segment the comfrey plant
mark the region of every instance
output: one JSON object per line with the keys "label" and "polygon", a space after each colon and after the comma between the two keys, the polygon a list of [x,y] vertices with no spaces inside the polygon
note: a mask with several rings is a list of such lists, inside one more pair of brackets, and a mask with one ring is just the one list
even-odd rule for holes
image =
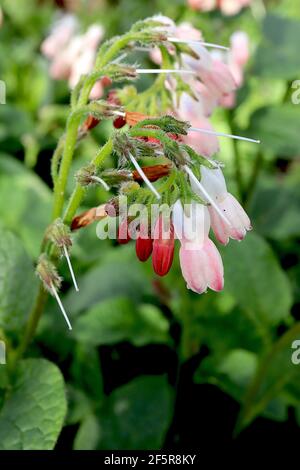
{"label": "comfrey plant", "polygon": [[[227,95],[234,92],[237,86],[228,65],[208,50],[227,50],[222,46],[205,43],[201,35],[188,27],[178,27],[168,18],[158,16],[137,22],[128,33],[105,42],[98,50],[92,71],[80,78],[72,92],[70,112],[64,134],[59,141],[52,160],[52,173],[54,188],[53,220],[45,233],[37,269],[41,282],[38,298],[30,319],[22,348],[26,347],[31,338],[49,292],[57,301],[70,329],[72,328],[59,296],[61,281],[58,271],[60,257],[66,257],[76,291],[78,287],[71,265],[72,231],[83,227],[96,220],[101,220],[103,224],[118,221],[118,241],[123,244],[135,238],[137,257],[144,262],[152,256],[153,270],[160,276],[167,275],[173,260],[175,239],[179,240],[181,246],[179,255],[182,273],[188,288],[200,294],[210,288],[219,292],[223,287],[223,266],[219,252],[209,237],[210,227],[220,243],[227,244],[229,239],[242,240],[251,228],[250,220],[237,200],[228,192],[220,163],[212,158],[218,149],[218,134],[210,125],[208,117]],[[115,131],[86,167],[80,169],[76,175],[75,188],[66,202],[66,187],[77,142],[85,137],[91,129],[107,118],[114,122]],[[111,191],[106,204],[75,215],[89,188],[96,183]],[[129,61],[131,51],[155,52],[160,68],[143,69]],[[147,89],[139,94],[133,84],[143,74],[157,74],[156,81]],[[92,88],[104,80],[110,87],[101,100],[90,101]],[[104,169],[104,162],[113,152],[118,158],[117,168]],[[114,82],[133,82],[121,88],[112,89]],[[135,208],[144,209],[143,216],[134,214]],[[228,135],[234,139],[252,140],[232,135]],[[127,209],[123,210],[124,199]]]}

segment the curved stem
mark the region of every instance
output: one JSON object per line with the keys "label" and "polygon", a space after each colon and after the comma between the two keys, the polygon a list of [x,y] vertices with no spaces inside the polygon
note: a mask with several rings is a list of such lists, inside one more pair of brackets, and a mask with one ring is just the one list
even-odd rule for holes
{"label": "curved stem", "polygon": [[[130,41],[134,40],[134,39],[136,35],[135,35],[131,33],[128,33],[116,40],[112,46],[106,51],[103,56],[99,55],[98,56],[96,60],[96,64],[95,69],[98,70],[102,68],[116,56],[119,51],[127,46]],[[100,51],[101,53],[101,48]]]}
{"label": "curved stem", "polygon": [[61,163],[59,174],[54,190],[54,198],[53,215],[53,219],[60,217],[63,208],[66,185],[76,143],[79,124],[80,122],[80,117],[76,116],[76,117],[70,119],[67,129],[64,150]]}
{"label": "curved stem", "polygon": [[57,181],[58,173],[59,161],[60,161],[64,146],[65,138],[64,134],[60,139],[59,141],[52,157],[51,164],[51,173],[53,184],[55,185]]}
{"label": "curved stem", "polygon": [[[63,220],[65,224],[70,224],[84,196],[85,192],[84,188],[78,184],[77,184],[70,198]],[[96,155],[92,161],[92,162],[96,167],[100,166],[105,159],[111,154],[113,146],[112,139],[109,139]]]}

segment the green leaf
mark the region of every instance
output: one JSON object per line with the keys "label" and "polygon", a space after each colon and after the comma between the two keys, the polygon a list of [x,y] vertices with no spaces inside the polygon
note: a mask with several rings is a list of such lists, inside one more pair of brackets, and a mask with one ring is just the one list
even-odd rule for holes
{"label": "green leaf", "polygon": [[72,386],[73,385],[67,385],[68,409],[68,413],[66,419],[66,425],[73,425],[82,422],[87,416],[91,414],[94,406],[94,404],[88,396],[81,390]]}
{"label": "green leaf", "polygon": [[286,389],[287,391],[295,379],[299,385],[299,370],[297,365],[293,364],[292,359],[292,352],[293,354],[292,344],[294,340],[299,339],[300,333],[300,323],[297,323],[291,328],[274,343],[272,347],[261,360],[254,376],[247,389],[243,405],[241,409],[237,425],[237,431],[239,431],[249,424],[257,416],[269,407],[269,412],[271,411],[270,406],[270,402],[280,395]]}
{"label": "green leaf", "polygon": [[223,355],[221,353],[210,355],[202,361],[195,374],[195,379],[197,383],[210,383],[216,385],[225,392],[232,396],[236,400],[240,402],[244,396],[245,389],[254,375],[257,367],[257,355],[253,352],[242,349],[234,349]]}
{"label": "green leaf", "polygon": [[153,342],[168,342],[168,322],[157,308],[151,305],[143,305],[137,308],[131,300],[122,297],[105,300],[97,304],[84,315],[80,316],[75,323],[74,328],[74,336],[81,342],[85,342],[95,346],[106,344],[113,344],[122,341],[131,341],[134,345],[139,346]]}
{"label": "green leaf", "polygon": [[6,331],[21,330],[33,302],[37,286],[37,280],[34,274],[33,265],[22,245],[19,239],[12,233],[6,229],[0,228],[0,327]]}
{"label": "green leaf", "polygon": [[253,71],[257,75],[272,78],[293,79],[298,77],[300,70],[300,58],[298,46],[300,42],[300,21],[273,15],[267,15],[264,21],[263,30],[263,39],[262,43],[258,49],[255,58]]}
{"label": "green leaf", "polygon": [[254,353],[244,350],[240,349],[238,350],[233,350],[220,362],[219,367],[219,372],[228,376],[230,380],[238,385],[243,388],[247,385],[254,374],[257,366],[257,357]]}
{"label": "green leaf", "polygon": [[[147,277],[143,271],[141,264],[137,261],[133,247],[131,246],[116,247],[107,253],[103,250],[103,257],[101,264],[89,270],[86,274],[79,278],[79,281],[81,293],[79,298],[75,296],[71,291],[63,301],[67,310],[72,312],[75,315],[82,311],[87,309],[101,300],[107,299],[115,296],[117,292],[119,296],[126,296],[137,301],[141,301],[145,295],[151,294],[151,286]],[[99,241],[99,250],[101,250],[101,241]]]}
{"label": "green leaf", "polygon": [[101,429],[99,421],[95,415],[90,414],[83,420],[75,437],[73,448],[75,450],[93,450],[97,449],[97,445],[100,439]]}
{"label": "green leaf", "polygon": [[274,106],[268,106],[260,108],[253,113],[250,120],[250,125],[247,131],[247,134],[255,136],[261,140],[261,144],[260,145],[262,149],[271,151],[276,155],[284,157],[296,157],[300,152],[299,125],[299,110],[298,106],[290,104],[284,104],[286,105]]}
{"label": "green leaf", "polygon": [[27,359],[20,363],[16,372],[16,377],[11,391],[0,413],[0,450],[52,450],[54,447],[63,424],[66,412],[66,401],[63,377],[57,367],[53,364],[43,359]]}
{"label": "green leaf", "polygon": [[242,243],[231,242],[222,252],[225,270],[225,288],[229,290],[244,310],[253,316],[260,323],[275,325],[281,321],[288,317],[292,301],[291,287],[287,277],[276,259],[272,250],[265,240],[256,234],[252,233],[247,235],[246,239]]}
{"label": "green leaf", "polygon": [[100,412],[99,421],[101,428],[101,438],[98,448],[102,449],[137,450],[159,449],[163,445],[163,441],[171,421],[172,413],[172,398],[171,391],[165,376],[141,376],[114,391],[110,396],[106,405]]}
{"label": "green leaf", "polygon": [[42,180],[11,157],[1,156],[0,161],[0,216],[7,227],[14,231],[17,231],[18,236],[22,239],[26,248],[31,255],[35,257],[39,254],[40,245],[44,230],[49,222],[49,216],[51,209],[51,193]]}
{"label": "green leaf", "polygon": [[250,213],[256,231],[263,235],[276,240],[281,240],[300,236],[300,199],[299,180],[293,185],[287,184],[286,180],[278,182],[278,178],[270,181],[261,180],[258,186],[251,203]]}
{"label": "green leaf", "polygon": [[91,348],[89,345],[83,344],[76,344],[73,353],[73,360],[70,368],[70,372],[74,383],[79,387],[84,390],[92,397],[99,402],[103,396],[103,384],[101,366],[98,352],[95,348]]}
{"label": "green leaf", "polygon": [[21,146],[20,142],[23,134],[33,132],[33,123],[31,120],[29,113],[24,112],[19,108],[7,104],[4,106],[0,106],[0,139],[2,150],[4,149],[13,153],[14,152],[20,150]]}

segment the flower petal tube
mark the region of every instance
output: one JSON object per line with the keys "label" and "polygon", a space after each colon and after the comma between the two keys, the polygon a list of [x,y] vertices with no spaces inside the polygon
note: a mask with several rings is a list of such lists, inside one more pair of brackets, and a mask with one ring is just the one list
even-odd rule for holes
{"label": "flower petal tube", "polygon": [[174,254],[174,229],[173,225],[171,221],[169,221],[169,227],[165,230],[163,216],[160,216],[157,221],[155,227],[154,234],[153,251],[152,258],[153,268],[156,274],[160,276],[165,276],[169,271],[172,265]]}
{"label": "flower petal tube", "polygon": [[[223,289],[224,283],[224,274],[222,260],[220,255],[215,245],[208,237],[210,225],[210,217],[207,207],[203,205],[192,203],[192,206],[196,206],[196,210],[191,210],[190,217],[186,216],[180,201],[177,201],[174,206],[173,219],[176,234],[181,243],[180,253],[179,251],[181,269],[188,288],[199,294],[204,292],[209,288],[215,291],[219,291]],[[189,227],[196,227],[193,237]],[[191,218],[196,219],[191,222]]]}

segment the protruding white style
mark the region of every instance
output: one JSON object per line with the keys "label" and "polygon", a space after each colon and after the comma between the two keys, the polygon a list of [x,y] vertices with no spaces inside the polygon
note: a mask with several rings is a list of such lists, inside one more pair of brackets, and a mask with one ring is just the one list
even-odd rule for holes
{"label": "protruding white style", "polygon": [[134,157],[131,153],[129,153],[129,157],[132,163],[143,180],[148,187],[153,193],[157,198],[157,199],[161,199],[161,196],[156,189],[152,183],[151,183]]}
{"label": "protruding white style", "polygon": [[77,282],[75,276],[72,266],[68,251],[65,245],[63,246],[64,254],[66,258],[71,275],[74,286],[76,291],[78,292],[79,290]]}
{"label": "protruding white style", "polygon": [[52,292],[60,308],[63,315],[68,326],[69,330],[72,330],[72,327],[67,315],[64,308],[59,296],[55,288],[52,283],[51,288]]}

